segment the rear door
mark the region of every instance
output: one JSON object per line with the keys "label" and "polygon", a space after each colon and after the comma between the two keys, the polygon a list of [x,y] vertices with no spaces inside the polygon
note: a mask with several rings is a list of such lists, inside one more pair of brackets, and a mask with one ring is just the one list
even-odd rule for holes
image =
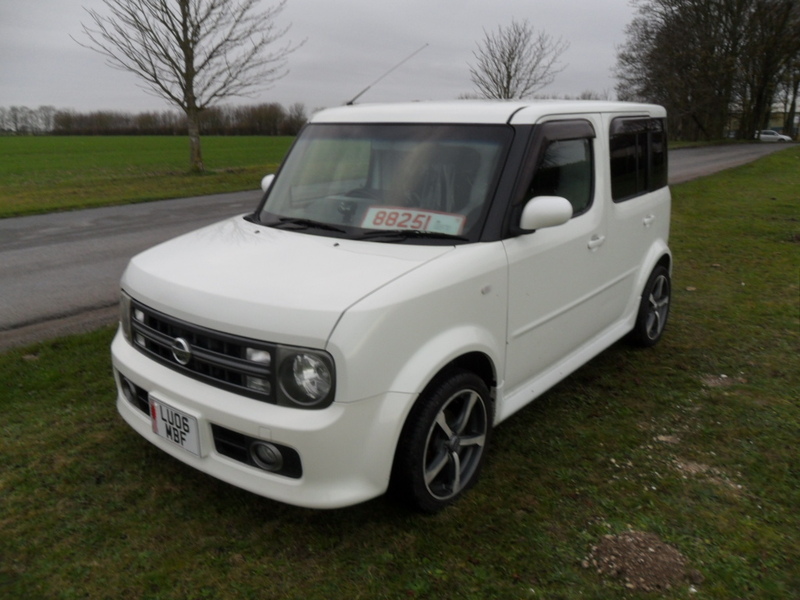
{"label": "rear door", "polygon": [[655,259],[652,254],[661,255],[668,241],[670,215],[670,194],[667,184],[667,143],[664,119],[643,115],[607,115],[606,126],[610,134],[609,146],[610,188],[611,197],[607,243],[609,258],[617,267],[624,278],[622,282],[628,299],[628,313],[637,310],[642,287]]}

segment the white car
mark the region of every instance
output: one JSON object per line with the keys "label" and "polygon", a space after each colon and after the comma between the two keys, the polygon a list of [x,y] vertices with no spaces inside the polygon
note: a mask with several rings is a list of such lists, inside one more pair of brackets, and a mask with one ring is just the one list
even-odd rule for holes
{"label": "white car", "polygon": [[129,425],[156,446],[194,468],[265,497],[304,507],[333,508],[361,502],[392,490],[423,511],[435,511],[452,502],[477,481],[493,428],[622,337],[650,347],[662,337],[670,307],[672,258],[668,246],[670,214],[664,108],[652,105],[599,102],[462,102],[349,106],[318,112],[300,134],[275,177],[264,178],[265,198],[256,210],[166,242],[133,258],[122,278],[121,326],[112,346],[118,410]]}
{"label": "white car", "polygon": [[792,140],[789,136],[783,135],[773,130],[761,130],[757,136],[759,141],[768,142],[791,142]]}

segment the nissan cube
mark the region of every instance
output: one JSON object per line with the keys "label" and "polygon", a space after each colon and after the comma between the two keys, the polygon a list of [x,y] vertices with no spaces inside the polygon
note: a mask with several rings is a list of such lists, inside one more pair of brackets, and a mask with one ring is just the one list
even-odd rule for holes
{"label": "nissan cube", "polygon": [[364,501],[390,490],[419,510],[433,512],[451,503],[477,482],[494,427],[624,336],[641,346],[653,346],[663,334],[670,309],[672,259],[669,248],[670,194],[667,184],[666,112],[660,106],[609,102],[460,102],[346,106],[318,112],[298,136],[276,174],[265,177],[263,199],[251,214],[236,216],[162,244],[132,258],[121,280],[121,323],[112,347],[118,411],[128,424],[156,447],[202,472],[265,497],[303,507],[336,508]]}

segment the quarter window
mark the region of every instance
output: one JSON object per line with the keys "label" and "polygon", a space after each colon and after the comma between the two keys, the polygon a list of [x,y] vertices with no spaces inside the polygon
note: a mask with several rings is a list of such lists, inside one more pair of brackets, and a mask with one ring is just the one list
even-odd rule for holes
{"label": "quarter window", "polygon": [[610,143],[612,196],[615,201],[622,201],[667,186],[667,155],[664,119],[640,118],[619,118],[612,121]]}

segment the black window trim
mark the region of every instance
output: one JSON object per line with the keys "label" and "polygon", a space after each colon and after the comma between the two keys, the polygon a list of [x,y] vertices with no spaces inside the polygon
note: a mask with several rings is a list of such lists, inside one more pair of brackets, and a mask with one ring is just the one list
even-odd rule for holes
{"label": "black window trim", "polygon": [[645,178],[644,185],[633,193],[619,197],[614,196],[614,174],[610,172],[611,180],[612,202],[617,203],[624,202],[658,190],[669,185],[665,178],[663,184],[654,182],[654,167],[653,134],[661,134],[663,138],[664,171],[668,173],[668,157],[666,145],[667,135],[665,118],[646,115],[627,115],[614,118],[611,122],[609,133],[609,152],[610,164],[613,165],[613,156],[611,156],[611,146],[615,136],[643,134],[647,135],[645,165]]}
{"label": "black window trim", "polygon": [[506,237],[513,237],[531,232],[520,229],[518,225],[522,210],[528,201],[527,192],[535,174],[544,158],[547,149],[552,142],[585,139],[593,140],[590,144],[592,167],[592,177],[589,202],[584,210],[571,218],[587,213],[595,203],[596,189],[596,155],[594,147],[594,141],[597,137],[594,125],[589,119],[582,117],[575,118],[547,121],[534,126],[523,164],[519,172],[511,202],[508,207],[505,222]]}

